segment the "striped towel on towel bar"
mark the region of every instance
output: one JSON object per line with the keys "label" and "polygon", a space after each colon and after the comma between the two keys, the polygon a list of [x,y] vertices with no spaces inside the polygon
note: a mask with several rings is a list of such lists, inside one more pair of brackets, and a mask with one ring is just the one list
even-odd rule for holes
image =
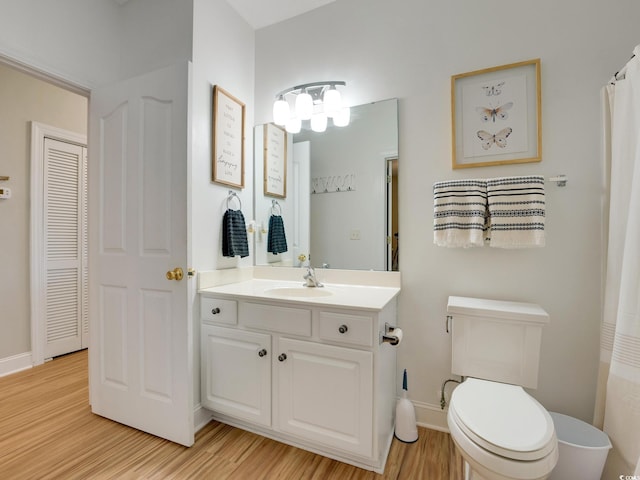
{"label": "striped towel on towel bar", "polygon": [[487,181],[480,179],[466,179],[435,182],[433,187],[434,195],[434,243],[439,246],[452,247],[475,247],[484,245],[485,217],[487,198]]}
{"label": "striped towel on towel bar", "polygon": [[249,256],[249,252],[247,234],[245,220],[241,210],[235,210],[227,209],[223,216],[222,237],[222,253],[224,257],[229,257],[240,256],[241,258]]}
{"label": "striped towel on towel bar", "polygon": [[545,203],[544,176],[531,175],[533,176],[502,177],[487,180],[487,191],[488,199],[490,247],[513,248],[540,247],[545,246]]}

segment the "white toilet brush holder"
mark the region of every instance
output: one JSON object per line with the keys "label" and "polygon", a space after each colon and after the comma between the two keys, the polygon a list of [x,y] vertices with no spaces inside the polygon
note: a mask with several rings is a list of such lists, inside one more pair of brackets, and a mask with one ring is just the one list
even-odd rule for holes
{"label": "white toilet brush holder", "polygon": [[414,443],[418,438],[418,434],[414,407],[410,400],[407,397],[407,372],[405,368],[403,375],[403,386],[402,397],[397,401],[396,412],[395,437],[399,440],[406,443]]}

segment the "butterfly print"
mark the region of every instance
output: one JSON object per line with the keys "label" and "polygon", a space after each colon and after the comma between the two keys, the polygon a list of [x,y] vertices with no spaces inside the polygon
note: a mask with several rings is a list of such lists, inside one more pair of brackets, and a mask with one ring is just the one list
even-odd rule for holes
{"label": "butterfly print", "polygon": [[484,150],[488,150],[494,144],[501,148],[505,148],[507,144],[507,138],[513,131],[511,127],[506,128],[501,130],[495,134],[492,134],[484,130],[478,130],[477,135],[481,141],[481,145]]}
{"label": "butterfly print", "polygon": [[483,86],[482,87],[485,92],[486,96],[496,96],[501,94],[502,92],[502,86],[504,86],[505,82],[506,81],[502,81],[497,84],[493,85],[489,85]]}
{"label": "butterfly print", "polygon": [[507,111],[513,107],[513,102],[509,102],[505,104],[494,108],[490,107],[476,107],[476,111],[480,114],[482,123],[486,123],[491,119],[495,124],[496,118],[503,120],[509,117]]}

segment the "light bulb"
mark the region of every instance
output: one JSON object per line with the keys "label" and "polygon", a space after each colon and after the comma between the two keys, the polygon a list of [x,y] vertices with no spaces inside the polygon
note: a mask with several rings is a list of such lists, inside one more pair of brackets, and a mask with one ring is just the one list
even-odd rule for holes
{"label": "light bulb", "polygon": [[301,122],[300,118],[299,118],[295,116],[289,118],[286,124],[285,128],[288,133],[290,133],[295,134],[300,132],[301,130]]}
{"label": "light bulb", "polygon": [[342,107],[341,95],[339,91],[334,86],[325,92],[323,96],[324,110],[325,114],[330,118],[335,116],[339,112]]}
{"label": "light bulb", "polygon": [[273,120],[275,124],[285,126],[290,116],[290,111],[288,102],[284,100],[282,96],[274,102],[273,109]]}
{"label": "light bulb", "polygon": [[321,112],[319,113],[315,113],[311,118],[311,129],[315,132],[321,133],[325,131],[327,127],[327,115]]}
{"label": "light bulb", "polygon": [[297,95],[295,105],[296,116],[303,120],[309,120],[313,113],[313,100],[310,94],[303,92]]}
{"label": "light bulb", "polygon": [[335,126],[342,127],[349,125],[350,119],[350,107],[343,107],[333,118],[333,123]]}

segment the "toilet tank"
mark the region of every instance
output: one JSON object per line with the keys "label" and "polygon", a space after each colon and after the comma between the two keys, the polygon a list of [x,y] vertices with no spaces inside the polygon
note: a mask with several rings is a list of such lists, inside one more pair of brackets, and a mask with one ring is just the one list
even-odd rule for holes
{"label": "toilet tank", "polygon": [[447,311],[451,319],[452,347],[452,373],[459,375],[518,385],[530,388],[537,388],[542,327],[550,322],[546,311],[536,304],[450,296],[448,302]]}

